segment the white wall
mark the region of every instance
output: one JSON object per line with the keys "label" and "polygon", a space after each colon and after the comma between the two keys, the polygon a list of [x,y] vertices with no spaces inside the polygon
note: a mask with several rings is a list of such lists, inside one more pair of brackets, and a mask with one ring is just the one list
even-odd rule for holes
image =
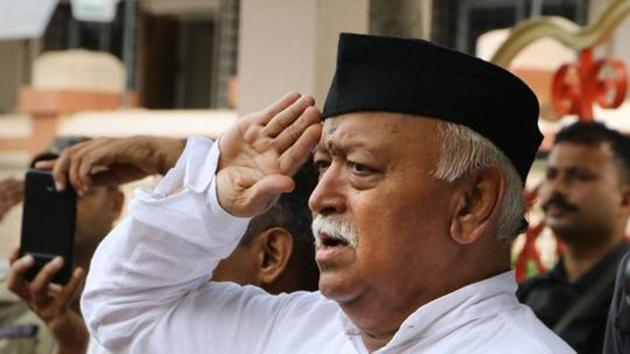
{"label": "white wall", "polygon": [[290,0],[243,0],[241,4],[238,72],[239,80],[239,96],[238,110],[241,114],[257,110],[276,100],[286,92],[293,91],[314,95],[320,107],[323,102],[334,71],[338,33],[344,31],[367,33],[369,15],[368,0]]}

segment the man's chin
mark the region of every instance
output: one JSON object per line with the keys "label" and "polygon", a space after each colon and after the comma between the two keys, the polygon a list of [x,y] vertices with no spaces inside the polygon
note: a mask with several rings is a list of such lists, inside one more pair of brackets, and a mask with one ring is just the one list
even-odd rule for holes
{"label": "man's chin", "polygon": [[556,234],[563,234],[574,229],[575,227],[573,222],[570,218],[566,217],[547,217],[545,221],[546,225]]}
{"label": "man's chin", "polygon": [[578,223],[574,222],[570,220],[555,220],[551,222],[547,222],[546,224],[550,229],[555,237],[564,242],[570,242],[574,240],[578,235],[584,233],[584,228]]}
{"label": "man's chin", "polygon": [[360,288],[356,281],[352,281],[350,276],[345,276],[338,271],[335,272],[325,271],[320,273],[319,284],[319,289],[322,295],[341,304],[354,300],[360,292]]}

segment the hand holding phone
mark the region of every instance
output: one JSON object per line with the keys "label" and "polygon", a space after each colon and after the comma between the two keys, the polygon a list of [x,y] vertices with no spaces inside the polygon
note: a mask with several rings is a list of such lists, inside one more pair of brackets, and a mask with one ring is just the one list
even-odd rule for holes
{"label": "hand holding phone", "polygon": [[60,271],[52,279],[52,283],[67,284],[71,277],[76,216],[76,208],[77,196],[75,191],[71,188],[67,188],[62,192],[56,191],[51,172],[46,171],[30,170],[25,174],[24,201],[20,250],[20,256],[31,254],[34,259],[34,264],[24,276],[27,281],[32,281],[44,266],[57,256],[63,257],[64,262]]}
{"label": "hand holding phone", "polygon": [[59,353],[86,353],[89,341],[89,334],[83,320],[78,312],[77,300],[80,295],[85,277],[85,271],[80,268],[75,269],[71,278],[67,285],[63,286],[50,283],[54,276],[63,266],[63,261],[59,256],[44,266],[34,279],[28,283],[24,281],[24,276],[34,264],[33,256],[28,255],[18,259],[17,249],[11,257],[11,266],[8,278],[6,283],[9,290],[21,298],[29,307],[45,324],[57,343]]}

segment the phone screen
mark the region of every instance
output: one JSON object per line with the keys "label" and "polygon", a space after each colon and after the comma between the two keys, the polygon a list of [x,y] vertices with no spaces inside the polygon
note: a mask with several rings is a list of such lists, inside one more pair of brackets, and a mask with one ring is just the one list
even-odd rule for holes
{"label": "phone screen", "polygon": [[55,276],[51,282],[65,285],[71,277],[76,215],[76,205],[77,199],[76,192],[70,187],[62,192],[56,191],[51,173],[47,171],[29,170],[25,178],[24,200],[20,251],[21,255],[31,254],[35,259],[35,265],[26,274],[25,278],[30,281],[36,276],[43,266],[56,256],[62,256],[64,260],[64,266]]}

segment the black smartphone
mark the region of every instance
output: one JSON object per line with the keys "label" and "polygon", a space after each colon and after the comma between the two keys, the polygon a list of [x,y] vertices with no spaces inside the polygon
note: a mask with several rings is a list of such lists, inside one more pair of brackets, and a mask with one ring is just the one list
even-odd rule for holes
{"label": "black smartphone", "polygon": [[44,265],[57,256],[63,257],[64,261],[63,267],[52,280],[53,283],[65,285],[71,279],[74,240],[76,219],[76,212],[77,194],[69,185],[62,193],[56,190],[51,172],[31,169],[27,172],[25,178],[24,197],[20,251],[21,256],[29,254],[35,258],[35,264],[25,275],[26,280],[32,281]]}

